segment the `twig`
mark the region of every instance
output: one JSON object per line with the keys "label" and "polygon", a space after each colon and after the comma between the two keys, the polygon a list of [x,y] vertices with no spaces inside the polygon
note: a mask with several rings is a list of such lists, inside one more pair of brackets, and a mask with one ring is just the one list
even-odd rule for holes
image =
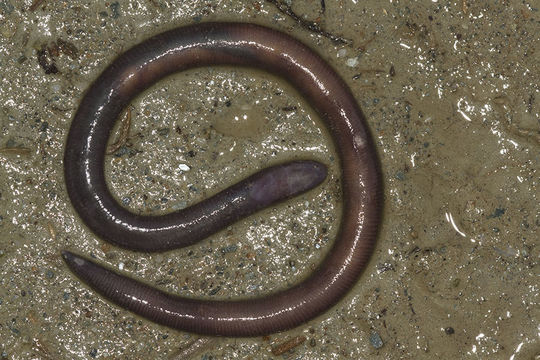
{"label": "twig", "polygon": [[297,336],[282,343],[273,347],[272,348],[272,354],[276,356],[283,354],[298,346],[303,343],[306,339],[306,337],[302,335],[303,336]]}
{"label": "twig", "polygon": [[53,357],[44,342],[42,342],[38,339],[36,337],[33,341],[34,349],[38,354],[40,358],[45,360],[49,360],[53,359]]}
{"label": "twig", "polygon": [[184,347],[173,353],[167,358],[170,360],[185,360],[189,358],[199,352],[211,346],[215,342],[215,338],[207,337],[200,337]]}
{"label": "twig", "polygon": [[31,153],[31,149],[23,147],[7,147],[5,148],[0,148],[0,154],[5,154],[24,155],[28,155]]}
{"label": "twig", "polygon": [[34,11],[46,0],[34,0],[29,8],[29,10],[33,12]]}
{"label": "twig", "polygon": [[126,112],[126,116],[123,118],[121,129],[119,130],[119,134],[115,142],[109,146],[106,153],[109,155],[114,153],[123,146],[126,142],[128,138],[131,121],[131,110],[129,107]]}
{"label": "twig", "polygon": [[320,25],[315,22],[309,21],[302,18],[295,13],[290,6],[286,4],[279,0],[266,0],[276,6],[280,12],[290,17],[302,27],[308,30],[323,36],[331,40],[337,44],[346,44],[348,45],[352,44],[352,40],[346,39],[342,37],[332,34],[322,29],[321,29]]}

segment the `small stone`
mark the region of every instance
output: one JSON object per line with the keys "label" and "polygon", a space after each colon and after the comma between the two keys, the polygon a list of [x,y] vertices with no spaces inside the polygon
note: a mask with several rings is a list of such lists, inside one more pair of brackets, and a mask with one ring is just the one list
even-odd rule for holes
{"label": "small stone", "polygon": [[179,166],[179,170],[184,171],[189,171],[190,169],[190,167],[186,164],[180,164]]}
{"label": "small stone", "polygon": [[353,57],[355,58],[351,58],[347,59],[346,64],[346,65],[350,67],[354,67],[358,65],[359,62],[357,57]]}
{"label": "small stone", "polygon": [[94,348],[90,351],[89,355],[93,358],[95,358],[97,355],[98,350],[95,348]]}
{"label": "small stone", "polygon": [[504,208],[496,208],[493,213],[493,214],[487,216],[488,219],[493,218],[498,218],[505,214],[506,209]]}
{"label": "small stone", "polygon": [[169,134],[170,130],[170,128],[161,128],[157,130],[158,134],[161,136],[167,136]]}
{"label": "small stone", "polygon": [[[11,3],[9,0],[3,0],[5,1],[0,1],[0,9],[5,13],[8,15],[12,13],[13,12],[15,8]],[[3,351],[2,356],[4,353]],[[7,353],[6,356],[7,358]]]}
{"label": "small stone", "polygon": [[48,122],[42,122],[40,126],[39,132],[40,130],[40,132],[44,132],[48,129],[49,125]]}
{"label": "small stone", "polygon": [[110,4],[110,8],[112,12],[112,17],[115,19],[119,17],[120,15],[119,7],[119,2],[117,1]]}
{"label": "small stone", "polygon": [[448,328],[444,328],[446,329],[444,330],[447,335],[451,335],[454,334],[455,331],[454,330],[452,327],[446,327]]}
{"label": "small stone", "polygon": [[52,279],[54,276],[54,272],[51,270],[47,270],[46,273],[46,277],[50,279]]}
{"label": "small stone", "polygon": [[379,349],[383,346],[383,342],[380,336],[377,332],[372,332],[369,339],[371,344],[375,349]]}
{"label": "small stone", "polygon": [[60,93],[61,89],[61,86],[58,84],[52,84],[50,87],[52,92],[55,93]]}
{"label": "small stone", "polygon": [[217,286],[216,288],[212,289],[209,293],[210,296],[212,296],[216,294],[216,293],[220,291],[221,287],[222,286]]}
{"label": "small stone", "polygon": [[187,202],[182,200],[178,202],[173,205],[172,206],[172,210],[181,210],[187,207],[188,203]]}
{"label": "small stone", "polygon": [[343,57],[347,54],[347,49],[343,48],[339,50],[338,49],[337,56],[338,58]]}
{"label": "small stone", "polygon": [[237,245],[233,244],[226,247],[221,248],[220,250],[222,254],[226,254],[228,253],[235,252],[237,249]]}

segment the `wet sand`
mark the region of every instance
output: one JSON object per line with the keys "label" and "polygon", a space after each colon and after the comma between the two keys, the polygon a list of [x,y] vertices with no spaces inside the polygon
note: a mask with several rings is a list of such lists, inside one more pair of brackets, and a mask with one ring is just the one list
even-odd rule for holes
{"label": "wet sand", "polygon": [[[539,259],[540,67],[538,59],[540,12],[538,2],[505,1],[488,3],[425,1],[417,3],[389,1],[292,1],[292,11],[305,21],[316,21],[324,31],[351,42],[344,45],[304,28],[269,2],[186,1],[178,4],[161,0],[92,3],[46,0],[31,10],[31,1],[1,0],[0,13],[0,359],[383,359],[537,359],[540,355]],[[385,181],[385,210],[381,233],[372,260],[353,291],[329,311],[299,328],[266,337],[208,339],[158,326],[104,301],[70,273],[59,255],[63,248],[84,254],[170,292],[194,297],[223,299],[258,296],[290,286],[308,275],[318,264],[335,239],[340,217],[339,158],[317,115],[287,83],[263,72],[236,68],[202,68],[171,76],[137,98],[130,106],[132,122],[126,142],[107,159],[106,173],[113,193],[124,206],[141,213],[157,214],[181,208],[211,195],[263,167],[299,157],[319,160],[331,167],[328,181],[313,191],[248,218],[194,246],[160,254],[139,254],[108,245],[87,230],[72,208],[63,184],[63,147],[71,119],[86,88],[118,54],[145,38],[170,28],[202,21],[244,21],[269,26],[293,35],[318,51],[344,77],[365,113],[381,159]],[[285,353],[274,355],[280,344]]]}

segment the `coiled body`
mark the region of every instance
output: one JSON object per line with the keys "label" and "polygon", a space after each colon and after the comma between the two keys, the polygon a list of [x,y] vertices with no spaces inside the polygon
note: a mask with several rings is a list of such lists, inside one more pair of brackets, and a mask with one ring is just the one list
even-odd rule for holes
{"label": "coiled body", "polygon": [[[62,253],[66,262],[79,277],[111,301],[151,320],[170,327],[201,334],[229,336],[253,336],[271,333],[294,327],[318,315],[333,305],[354,285],[370,257],[377,234],[382,204],[381,179],[376,152],[362,113],[348,87],[329,65],[305,45],[285,34],[268,28],[250,24],[230,23],[204,23],[175,29],[158,35],[130,49],[115,60],[89,88],[74,118],[67,141],[64,161],[66,186],[73,205],[85,223],[100,237],[127,248],[145,251],[160,251],[191,244],[216,231],[235,219],[223,221],[219,216],[207,222],[209,214],[194,206],[185,210],[183,214],[175,213],[157,217],[141,216],[131,213],[117,204],[107,189],[103,172],[106,141],[118,115],[136,95],[167,75],[194,67],[217,65],[229,65],[259,68],[284,78],[294,86],[320,115],[335,142],[342,169],[343,214],[338,235],[330,252],[312,275],[296,286],[261,298],[233,301],[213,301],[184,298],[168,294],[132,279],[117,274],[70,252]],[[298,167],[300,174],[309,167],[317,181],[302,183],[302,189],[293,188],[278,196],[285,198],[313,187],[326,177],[326,170],[317,165],[303,163]],[[259,195],[247,208],[266,206],[266,195]],[[209,204],[221,209],[231,199],[225,195],[217,202]],[[207,221],[204,226],[196,226],[199,221]],[[184,230],[195,223],[194,230]]]}

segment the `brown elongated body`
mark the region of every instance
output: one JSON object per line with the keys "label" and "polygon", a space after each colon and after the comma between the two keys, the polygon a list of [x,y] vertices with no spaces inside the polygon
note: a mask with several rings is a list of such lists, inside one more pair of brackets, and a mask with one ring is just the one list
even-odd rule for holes
{"label": "brown elongated body", "polygon": [[[111,242],[130,249],[145,251],[161,251],[192,244],[237,219],[223,221],[219,216],[201,226],[196,225],[209,216],[195,205],[182,212],[155,217],[132,214],[117,204],[107,189],[103,172],[106,141],[118,115],[136,95],[167,75],[194,67],[217,65],[229,65],[259,68],[284,78],[300,92],[320,115],[334,141],[340,158],[342,171],[343,211],[339,232],[332,248],[317,270],[304,281],[286,290],[263,297],[236,301],[215,301],[191,299],[168,294],[132,279],[122,276],[68,251],[63,252],[64,259],[74,273],[109,300],[151,320],[170,327],[201,334],[229,336],[254,336],[271,333],[294,327],[318,315],[336,303],[356,283],[372,252],[380,221],[382,202],[381,176],[375,149],[362,113],[347,85],[332,68],[311,49],[284,33],[257,25],[237,23],[204,23],[178,28],[158,35],[130,49],[115,60],[89,88],[74,118],[67,141],[64,161],[66,186],[73,205],[85,223],[99,236]],[[274,201],[293,196],[318,184],[327,174],[322,164],[306,162],[298,165],[299,172],[282,171],[274,181],[283,181],[282,176],[303,179],[281,194]],[[247,202],[247,213],[254,207],[266,207],[267,195],[257,191],[251,202]],[[221,208],[231,199],[227,196],[208,199],[206,206]],[[312,176],[320,180],[306,183],[302,181]],[[302,176],[304,170],[314,171],[311,176]],[[245,192],[241,185],[236,191]]]}

